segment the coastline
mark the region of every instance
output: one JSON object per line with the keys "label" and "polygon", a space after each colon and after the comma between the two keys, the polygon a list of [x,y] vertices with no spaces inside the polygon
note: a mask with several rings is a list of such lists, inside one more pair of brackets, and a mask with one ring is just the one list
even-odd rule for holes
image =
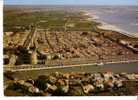
{"label": "coastline", "polygon": [[[88,11],[84,11],[84,14],[90,16],[91,17],[91,21],[92,20],[96,22],[101,24],[97,26],[99,29],[109,30],[114,31],[116,31],[124,35],[135,38],[138,38],[138,35],[134,34],[136,35],[130,33],[130,32],[124,30],[114,25],[112,25],[106,22],[100,20],[100,17],[91,13]],[[89,19],[90,21],[90,18],[88,18]]]}

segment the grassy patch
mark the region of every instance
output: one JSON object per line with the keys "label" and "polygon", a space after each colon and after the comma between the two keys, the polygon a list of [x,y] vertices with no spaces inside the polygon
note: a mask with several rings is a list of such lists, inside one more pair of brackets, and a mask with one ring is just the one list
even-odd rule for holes
{"label": "grassy patch", "polygon": [[32,11],[32,12],[20,10],[18,9],[15,10],[15,9],[8,11],[5,8],[4,13],[4,31],[11,31],[15,32],[27,30],[30,28],[30,25],[35,25],[40,28],[52,30],[64,30],[65,28],[65,24],[74,24],[74,26],[72,27],[66,27],[67,30],[89,30],[87,31],[94,29],[95,25],[96,25],[95,22],[86,20],[88,16],[84,16],[82,13],[76,12],[58,11]]}

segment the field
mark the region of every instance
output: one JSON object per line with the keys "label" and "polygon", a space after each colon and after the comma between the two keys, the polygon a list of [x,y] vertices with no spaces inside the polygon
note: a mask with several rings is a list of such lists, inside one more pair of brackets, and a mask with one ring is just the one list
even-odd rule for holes
{"label": "field", "polygon": [[64,31],[65,30],[71,30],[69,31],[76,30],[88,30],[86,31],[92,30],[92,27],[95,28],[95,25],[98,24],[98,23],[88,20],[89,16],[85,15],[84,16],[84,12],[78,12],[59,10],[41,11],[32,10],[28,11],[28,10],[11,9],[6,9],[4,12],[4,30],[5,32],[10,31],[22,31],[27,30],[29,29],[31,25],[33,25],[39,28],[50,30],[56,30],[56,31],[60,30]]}

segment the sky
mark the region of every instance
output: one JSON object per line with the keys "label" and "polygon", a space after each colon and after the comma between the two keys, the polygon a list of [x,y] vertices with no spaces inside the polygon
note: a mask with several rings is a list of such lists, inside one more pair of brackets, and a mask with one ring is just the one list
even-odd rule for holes
{"label": "sky", "polygon": [[45,5],[138,5],[138,0],[4,0],[4,4],[9,5],[42,5],[40,4]]}

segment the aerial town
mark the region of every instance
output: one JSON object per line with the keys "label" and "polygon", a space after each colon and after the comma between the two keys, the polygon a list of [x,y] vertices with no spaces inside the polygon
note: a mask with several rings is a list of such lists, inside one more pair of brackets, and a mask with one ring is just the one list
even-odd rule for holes
{"label": "aerial town", "polygon": [[4,38],[3,42],[4,46],[3,51],[4,49],[4,92],[6,96],[69,96],[85,96],[102,95],[138,95],[138,67],[132,67],[138,64],[138,38],[133,36],[128,35],[123,33],[111,30],[100,29],[99,27],[101,23],[95,21],[87,14],[82,10],[59,9],[49,8],[49,9],[22,7],[23,8],[13,7],[4,7]]}

